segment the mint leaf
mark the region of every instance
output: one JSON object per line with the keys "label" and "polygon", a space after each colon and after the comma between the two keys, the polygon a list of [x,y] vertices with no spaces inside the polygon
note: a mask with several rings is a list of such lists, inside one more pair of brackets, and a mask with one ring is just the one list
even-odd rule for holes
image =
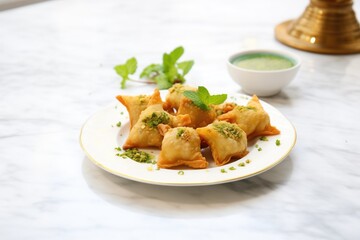
{"label": "mint leaf", "polygon": [[184,77],[191,69],[194,64],[194,61],[185,61],[178,63],[176,62],[180,59],[184,52],[184,49],[181,45],[173,50],[169,53],[164,53],[162,59],[162,63],[158,64],[151,64],[144,68],[139,77],[150,81],[142,81],[132,79],[128,76],[135,73],[137,68],[137,62],[136,58],[131,58],[126,61],[125,64],[115,66],[114,68],[116,72],[122,79],[121,84],[121,88],[125,88],[126,80],[147,83],[152,83],[151,81],[156,82],[161,89],[166,89],[170,87],[175,83],[183,83],[186,81]]}
{"label": "mint leaf", "polygon": [[171,59],[170,55],[166,53],[164,53],[163,56],[163,69],[164,73],[168,72],[171,65],[173,65]]}
{"label": "mint leaf", "polygon": [[129,80],[129,75],[135,73],[137,68],[137,61],[135,57],[128,59],[125,63],[125,64],[115,66],[114,69],[118,75],[120,75],[122,78],[121,84],[121,88],[124,89],[126,84],[126,81]]}
{"label": "mint leaf", "polygon": [[171,59],[172,63],[175,64],[179,58],[183,55],[184,51],[184,48],[181,46],[180,46],[176,48],[169,54]]}
{"label": "mint leaf", "polygon": [[182,70],[182,75],[185,76],[191,69],[194,64],[194,61],[190,60],[191,61],[184,61],[177,64],[177,67]]}
{"label": "mint leaf", "polygon": [[125,64],[125,65],[127,69],[129,74],[134,74],[137,68],[137,62],[136,58],[133,57],[133,58],[128,59]]}
{"label": "mint leaf", "polygon": [[118,75],[119,75],[123,78],[127,78],[129,74],[126,66],[124,65],[118,65],[114,67],[114,69]]}
{"label": "mint leaf", "polygon": [[160,89],[167,89],[171,87],[172,85],[173,84],[169,82],[166,76],[167,75],[162,74],[157,76],[154,79],[154,80],[157,84],[157,87]]}
{"label": "mint leaf", "polygon": [[126,82],[129,78],[128,77],[129,74],[126,66],[124,65],[117,65],[119,66],[115,66],[114,68],[117,74],[121,76],[122,78],[121,84],[121,88],[124,89],[125,87]]}
{"label": "mint leaf", "polygon": [[183,95],[193,101],[196,105],[200,105],[202,102],[199,97],[197,92],[188,90],[187,90],[183,92]]}
{"label": "mint leaf", "polygon": [[165,76],[166,74],[168,80],[170,83],[174,83],[175,79],[177,78],[178,74],[177,68],[173,65],[169,66],[169,68],[168,72],[165,73]]}
{"label": "mint leaf", "polygon": [[199,97],[204,104],[208,105],[209,103],[210,94],[206,88],[202,86],[199,86],[198,88],[198,92],[197,90]]}
{"label": "mint leaf", "polygon": [[211,95],[210,94],[208,90],[204,87],[203,86],[199,86],[197,91],[184,91],[183,94],[186,97],[190,99],[193,103],[195,105],[201,109],[204,110],[209,110],[211,109],[209,105],[215,105],[223,103],[227,98],[227,94]]}
{"label": "mint leaf", "polygon": [[178,69],[176,63],[178,59],[182,56],[184,52],[184,48],[182,47],[178,47],[171,51],[169,55],[168,53],[163,54],[163,72],[167,78],[167,81],[171,84],[170,86],[176,82],[184,82],[184,78],[178,73]]}
{"label": "mint leaf", "polygon": [[143,70],[140,75],[140,78],[144,78],[145,77],[149,78],[154,77],[151,75],[155,75],[159,72],[162,71],[162,65],[160,64],[151,64],[149,65],[145,68]]}
{"label": "mint leaf", "polygon": [[200,98],[198,92],[192,91],[188,91],[188,90],[183,92],[183,95],[191,100],[193,103],[195,105],[201,109],[204,110],[210,110],[210,109]]}
{"label": "mint leaf", "polygon": [[185,82],[185,78],[180,74],[177,74],[177,76],[174,83],[184,83]]}
{"label": "mint leaf", "polygon": [[217,95],[213,95],[209,97],[209,100],[208,104],[212,104],[217,105],[223,103],[227,98],[227,94],[221,94]]}

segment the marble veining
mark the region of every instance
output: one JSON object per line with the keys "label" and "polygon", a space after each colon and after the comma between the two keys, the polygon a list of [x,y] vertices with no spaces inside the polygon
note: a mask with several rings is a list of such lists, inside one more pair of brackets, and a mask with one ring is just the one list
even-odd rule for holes
{"label": "marble veining", "polygon": [[[360,239],[360,160],[360,123],[360,55],[331,56],[308,53],[286,47],[274,40],[273,30],[277,23],[300,15],[309,1],[267,1],[204,1],[176,1],[154,0],[115,1],[76,0],[72,1],[48,1],[15,9],[0,12],[0,239],[196,239],[327,239]],[[161,54],[179,45],[185,46],[184,59],[195,59],[195,65],[188,77],[188,84],[205,85],[212,91],[242,93],[241,88],[232,81],[226,71],[225,60],[231,53],[248,48],[265,48],[284,49],[298,54],[304,62],[296,79],[277,96],[262,99],[279,109],[297,128],[297,145],[286,160],[271,170],[246,180],[219,185],[199,187],[168,187],[143,184],[116,177],[96,167],[86,158],[79,145],[78,139],[81,126],[90,115],[114,101],[114,96],[120,94],[138,94],[151,91],[154,87],[131,83],[125,91],[119,88],[120,79],[114,73],[113,66],[134,55],[138,58],[140,68],[152,62],[161,61]],[[355,1],[354,9],[360,16],[360,1]]]}

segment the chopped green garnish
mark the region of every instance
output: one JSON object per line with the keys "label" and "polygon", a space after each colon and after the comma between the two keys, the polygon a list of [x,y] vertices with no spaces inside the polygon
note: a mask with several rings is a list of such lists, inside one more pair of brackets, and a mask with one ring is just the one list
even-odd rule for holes
{"label": "chopped green garnish", "polygon": [[248,164],[251,162],[250,158],[249,160],[248,158],[245,162]]}
{"label": "chopped green garnish", "polygon": [[183,95],[191,100],[195,106],[196,106],[203,110],[210,110],[210,105],[217,105],[223,103],[227,98],[227,94],[211,95],[210,94],[208,90],[204,87],[203,86],[199,86],[197,91],[190,91],[188,90],[183,92]]}
{"label": "chopped green garnish", "polygon": [[229,170],[236,170],[236,168],[232,166],[232,167],[229,168]]}
{"label": "chopped green garnish", "polygon": [[130,75],[135,73],[137,68],[137,62],[135,58],[131,58],[124,64],[115,66],[115,70],[122,78],[121,87],[124,88],[127,80],[145,83],[156,83],[159,89],[166,89],[170,87],[176,83],[185,83],[185,77],[194,65],[194,61],[193,60],[178,62],[178,61],[184,52],[184,48],[181,45],[169,53],[163,53],[162,64],[151,64],[144,68],[140,74],[140,78],[145,79],[145,81],[129,79],[129,75]]}
{"label": "chopped green garnish", "polygon": [[163,112],[158,113],[154,112],[152,114],[143,120],[143,121],[145,124],[147,126],[151,128],[156,128],[160,123],[165,124],[169,123],[170,119],[170,118],[167,113]]}
{"label": "chopped green garnish", "polygon": [[281,144],[280,140],[278,138],[276,141],[276,146],[280,146]]}
{"label": "chopped green garnish", "polygon": [[222,135],[226,138],[230,138],[235,140],[238,141],[242,136],[241,129],[237,125],[225,122],[218,122],[220,123],[216,123],[212,124],[213,128]]}
{"label": "chopped green garnish", "polygon": [[258,147],[258,151],[262,151],[262,150],[261,146],[259,149]]}
{"label": "chopped green garnish", "polygon": [[260,146],[257,144],[256,143],[255,148],[258,148]]}
{"label": "chopped green garnish", "polygon": [[236,110],[240,111],[251,110],[256,111],[256,108],[251,106],[238,106],[237,105]]}
{"label": "chopped green garnish", "polygon": [[243,167],[245,166],[245,163],[244,162],[240,162],[238,165],[238,166]]}
{"label": "chopped green garnish", "polygon": [[131,148],[133,149],[126,149],[123,153],[119,153],[115,155],[118,156],[125,158],[126,157],[127,157],[137,162],[142,163],[150,163],[154,164],[156,162],[153,160],[154,158],[155,157],[146,152],[139,150],[135,148]]}
{"label": "chopped green garnish", "polygon": [[264,141],[268,141],[268,138],[265,136],[263,136],[259,138],[259,140]]}
{"label": "chopped green garnish", "polygon": [[185,129],[183,128],[179,128],[177,129],[177,133],[176,137],[179,138],[182,136],[185,131]]}
{"label": "chopped green garnish", "polygon": [[226,173],[228,172],[224,169],[221,169],[221,173]]}
{"label": "chopped green garnish", "polygon": [[119,113],[122,115],[125,113],[123,111]]}
{"label": "chopped green garnish", "polygon": [[120,120],[116,125],[117,127],[121,127],[122,124]]}
{"label": "chopped green garnish", "polygon": [[114,149],[118,151],[119,151],[123,150],[119,147],[115,147]]}
{"label": "chopped green garnish", "polygon": [[147,101],[147,96],[145,95],[139,95],[138,98],[139,105],[145,105],[146,103],[146,106],[148,102]]}
{"label": "chopped green garnish", "polygon": [[178,170],[178,175],[184,175],[184,171],[180,170],[179,172]]}

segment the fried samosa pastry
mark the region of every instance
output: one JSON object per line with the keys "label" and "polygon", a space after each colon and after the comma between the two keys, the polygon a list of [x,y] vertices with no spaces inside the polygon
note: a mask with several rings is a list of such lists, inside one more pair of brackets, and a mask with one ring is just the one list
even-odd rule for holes
{"label": "fried samosa pastry", "polygon": [[210,147],[214,161],[219,166],[223,165],[227,163],[233,158],[241,158],[248,153],[247,148],[247,140],[245,132],[236,124],[231,123],[222,121],[215,121],[215,122],[205,127],[201,128],[197,128],[196,131],[199,135],[201,139],[205,141]]}
{"label": "fried samosa pastry", "polygon": [[187,114],[189,115],[191,119],[191,124],[188,126],[195,128],[202,127],[206,126],[211,123],[216,119],[216,113],[213,107],[209,110],[203,110],[193,104],[193,102],[189,99],[185,97],[183,99],[182,97],[180,104],[177,114],[179,115],[183,114]]}
{"label": "fried samosa pastry", "polygon": [[224,103],[219,105],[215,105],[214,108],[215,111],[217,116],[224,114],[234,109],[237,105],[238,104],[234,103],[230,102],[232,103]]}
{"label": "fried samosa pastry", "polygon": [[128,112],[130,120],[130,130],[133,127],[139,118],[141,112],[147,108],[149,101],[151,97],[150,95],[147,95],[129,96],[120,95],[116,97],[126,108]]}
{"label": "fried samosa pastry", "polygon": [[191,118],[187,115],[181,115],[173,116],[166,112],[163,108],[163,103],[161,99],[159,90],[157,88],[151,97],[147,108],[141,112],[138,120],[130,131],[129,135],[126,141],[123,146],[124,149],[134,148],[153,147],[160,147],[162,143],[163,137],[160,133],[157,127],[160,124],[167,124],[173,127],[181,126],[185,126],[191,123]]}
{"label": "fried samosa pastry", "polygon": [[168,126],[160,124],[158,127],[160,132],[164,134],[164,138],[162,142],[161,151],[157,163],[158,167],[163,168],[170,168],[178,166],[187,166],[193,168],[206,168],[208,165],[208,163],[201,153],[200,144],[200,138],[198,134],[195,129],[187,127],[183,127],[169,128]]}
{"label": "fried samosa pastry", "polygon": [[185,97],[183,94],[183,92],[187,90],[195,91],[198,89],[197,88],[177,83],[178,84],[174,84],[170,89],[169,87],[168,93],[166,97],[166,100],[164,105],[164,109],[169,110],[174,109],[178,110],[181,100]]}
{"label": "fried samosa pastry", "polygon": [[276,135],[280,133],[280,131],[274,127],[270,125],[270,118],[268,114],[264,110],[257,96],[253,94],[253,96],[246,106],[237,106],[232,110],[228,112],[217,117],[218,120],[225,121],[238,124],[242,130],[244,130],[247,135],[247,139],[253,139],[254,137],[261,136]]}

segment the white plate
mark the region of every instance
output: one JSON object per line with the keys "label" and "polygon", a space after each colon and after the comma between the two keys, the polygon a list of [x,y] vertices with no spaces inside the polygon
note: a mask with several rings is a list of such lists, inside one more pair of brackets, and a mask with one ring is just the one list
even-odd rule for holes
{"label": "white plate", "polygon": [[[129,132],[129,118],[126,108],[119,103],[114,103],[96,113],[87,120],[83,126],[80,135],[80,144],[89,159],[95,164],[106,171],[125,178],[141,182],[160,185],[181,186],[211,185],[240,180],[265,172],[278,164],[289,154],[296,142],[296,131],[292,124],[274,107],[262,101],[261,102],[264,108],[270,116],[271,124],[275,126],[281,131],[280,135],[268,137],[268,141],[261,141],[258,138],[250,142],[248,148],[249,154],[241,159],[235,160],[223,166],[218,167],[213,162],[210,151],[208,149],[203,152],[204,156],[209,160],[209,167],[206,169],[158,169],[156,165],[151,164],[139,163],[127,158],[123,158],[116,156],[117,151],[113,148],[123,145]],[[251,97],[238,94],[228,94],[228,102],[235,102],[238,104],[245,105]],[[159,150],[152,149],[142,149],[158,157]],[[281,142],[280,146],[275,145],[278,138]],[[119,121],[122,123],[121,127],[115,126]],[[239,166],[240,162],[244,162],[245,166]],[[248,158],[250,163],[245,163]]]}

